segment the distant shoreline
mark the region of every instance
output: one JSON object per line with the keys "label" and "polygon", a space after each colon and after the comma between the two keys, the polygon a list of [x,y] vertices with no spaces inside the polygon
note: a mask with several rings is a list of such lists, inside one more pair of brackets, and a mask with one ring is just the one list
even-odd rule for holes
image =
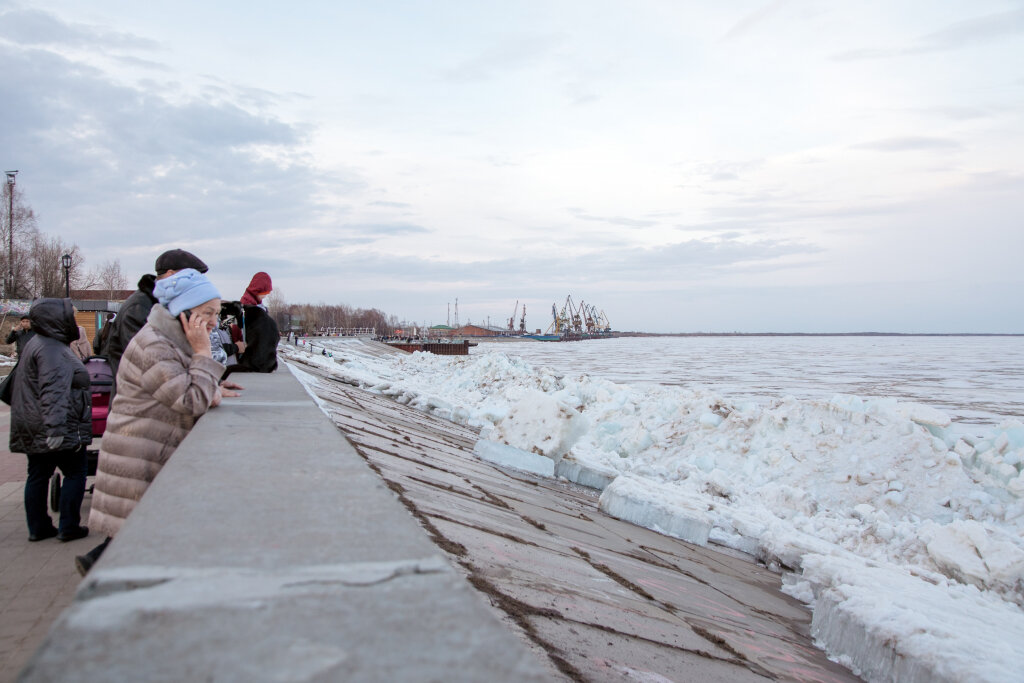
{"label": "distant shoreline", "polygon": [[615,332],[615,337],[1024,337],[1024,333],[908,333],[886,332],[849,332],[837,333],[815,332],[810,333],[790,332],[763,332],[745,333],[735,332],[731,333],[719,332],[656,333],[640,332]]}

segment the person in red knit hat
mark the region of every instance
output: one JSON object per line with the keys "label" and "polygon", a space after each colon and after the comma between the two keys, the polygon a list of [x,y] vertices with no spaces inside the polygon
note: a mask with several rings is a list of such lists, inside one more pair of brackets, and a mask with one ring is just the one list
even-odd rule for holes
{"label": "person in red knit hat", "polygon": [[280,336],[277,325],[261,301],[272,291],[271,277],[266,272],[258,272],[253,277],[241,299],[242,309],[242,317],[240,321],[240,339],[245,342],[245,351],[238,356],[238,364],[230,367],[227,372],[262,372],[267,373],[275,371],[277,367],[276,351]]}

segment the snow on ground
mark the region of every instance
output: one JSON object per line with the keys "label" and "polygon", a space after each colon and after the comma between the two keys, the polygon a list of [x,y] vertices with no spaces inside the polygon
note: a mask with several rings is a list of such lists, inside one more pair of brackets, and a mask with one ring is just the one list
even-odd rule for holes
{"label": "snow on ground", "polygon": [[455,422],[481,428],[480,457],[533,472],[547,473],[539,458],[551,459],[555,475],[604,489],[599,505],[609,514],[702,545],[709,540],[748,552],[786,573],[785,590],[814,608],[814,634],[826,651],[872,680],[1020,680],[1018,646],[1024,639],[1024,423],[1009,419],[980,438],[954,431],[947,416],[927,405],[838,394],[830,400],[775,399],[767,403],[735,403],[702,387],[623,385],[584,375],[564,376],[500,352],[452,358],[423,354],[372,357],[344,340],[319,340],[328,344],[334,357],[308,356],[345,380]]}

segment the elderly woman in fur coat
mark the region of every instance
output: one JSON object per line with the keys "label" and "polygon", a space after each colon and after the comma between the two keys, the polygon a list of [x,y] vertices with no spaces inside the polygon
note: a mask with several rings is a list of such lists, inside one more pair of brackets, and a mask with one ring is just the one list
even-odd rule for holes
{"label": "elderly woman in fur coat", "polygon": [[151,309],[146,324],[130,342],[121,359],[117,379],[118,390],[109,414],[106,431],[102,440],[89,524],[91,530],[107,536],[107,540],[88,554],[75,558],[78,569],[84,575],[116,534],[158,473],[201,416],[220,403],[222,396],[237,396],[231,389],[241,388],[228,382],[219,387],[219,379],[225,368],[211,356],[210,333],[217,325],[221,304],[219,293],[206,276],[193,269],[185,269],[156,282],[154,293],[160,304]]}

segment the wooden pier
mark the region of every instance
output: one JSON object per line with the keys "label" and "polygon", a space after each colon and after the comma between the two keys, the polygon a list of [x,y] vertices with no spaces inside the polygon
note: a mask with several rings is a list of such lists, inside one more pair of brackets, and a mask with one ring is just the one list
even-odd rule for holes
{"label": "wooden pier", "polygon": [[412,353],[418,351],[428,352],[439,355],[457,355],[461,356],[469,354],[469,348],[477,343],[472,343],[467,340],[457,341],[422,341],[412,340],[410,341],[391,341],[385,342],[388,346]]}

